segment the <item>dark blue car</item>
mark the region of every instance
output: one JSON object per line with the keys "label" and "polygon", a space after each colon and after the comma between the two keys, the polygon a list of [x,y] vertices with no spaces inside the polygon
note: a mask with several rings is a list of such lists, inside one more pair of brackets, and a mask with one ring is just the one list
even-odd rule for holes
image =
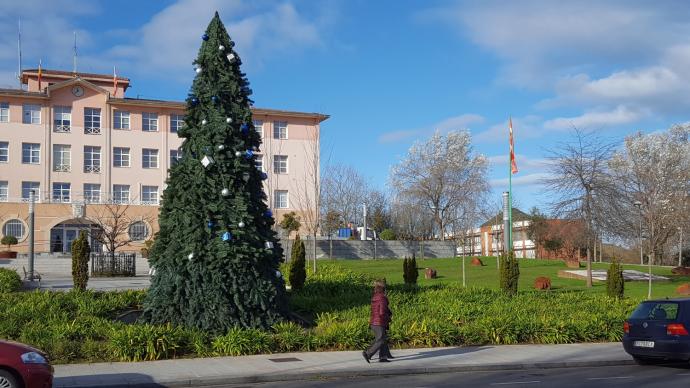
{"label": "dark blue car", "polygon": [[673,299],[653,300],[642,302],[635,310],[624,324],[623,344],[625,351],[631,355],[639,364],[645,364],[667,360],[690,360],[690,336],[688,330],[690,326],[690,299]]}

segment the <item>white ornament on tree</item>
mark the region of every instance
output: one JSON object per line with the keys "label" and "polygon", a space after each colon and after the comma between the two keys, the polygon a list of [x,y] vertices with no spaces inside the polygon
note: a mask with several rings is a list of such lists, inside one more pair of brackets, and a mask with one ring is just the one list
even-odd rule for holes
{"label": "white ornament on tree", "polygon": [[273,242],[269,241],[266,241],[265,243],[265,247],[268,249],[273,249],[273,246],[274,248]]}
{"label": "white ornament on tree", "polygon": [[232,118],[228,117],[226,119],[226,123],[230,123],[232,122]]}
{"label": "white ornament on tree", "polygon": [[213,158],[207,155],[206,155],[202,158],[201,162],[204,167],[207,167],[214,162]]}
{"label": "white ornament on tree", "polygon": [[226,48],[222,45],[219,45],[219,51],[224,51],[225,49]]}
{"label": "white ornament on tree", "polygon": [[241,221],[238,223],[238,227],[240,228],[244,228],[245,227],[245,223]]}
{"label": "white ornament on tree", "polygon": [[206,125],[207,124],[207,120],[205,119],[203,119],[201,123],[203,124],[201,125]]}
{"label": "white ornament on tree", "polygon": [[224,151],[225,147],[223,144],[221,144],[217,146],[217,149],[222,151],[223,149]]}
{"label": "white ornament on tree", "polygon": [[195,70],[197,74],[200,74],[202,72],[202,68],[201,67],[197,67]]}
{"label": "white ornament on tree", "polygon": [[231,53],[227,55],[227,59],[232,62],[235,57],[233,53]]}
{"label": "white ornament on tree", "polygon": [[187,257],[188,257],[188,260],[192,260],[194,257],[194,253],[190,253]]}
{"label": "white ornament on tree", "polygon": [[240,151],[236,151],[235,154],[236,157],[240,157],[242,156],[242,152]]}
{"label": "white ornament on tree", "polygon": [[228,196],[230,192],[229,189],[225,188],[223,188],[221,192],[222,196]]}
{"label": "white ornament on tree", "polygon": [[282,273],[280,271],[276,270],[276,277],[278,278],[282,278]]}

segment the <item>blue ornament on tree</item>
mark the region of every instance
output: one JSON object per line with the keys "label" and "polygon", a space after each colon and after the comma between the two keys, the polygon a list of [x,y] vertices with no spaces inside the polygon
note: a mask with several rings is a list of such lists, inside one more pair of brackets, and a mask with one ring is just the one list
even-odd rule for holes
{"label": "blue ornament on tree", "polygon": [[253,157],[254,154],[252,150],[246,150],[245,155],[246,158],[249,159],[252,157]]}
{"label": "blue ornament on tree", "polygon": [[209,228],[213,228],[214,224],[212,221],[208,221],[207,225]]}
{"label": "blue ornament on tree", "polygon": [[271,210],[270,209],[268,210],[263,214],[268,218],[269,218],[273,216],[273,214]]}
{"label": "blue ornament on tree", "polygon": [[218,102],[219,100],[220,99],[216,96],[212,96],[211,99],[214,104]]}
{"label": "blue ornament on tree", "polygon": [[194,106],[198,105],[199,101],[200,100],[196,97],[193,97],[191,100],[191,104]]}
{"label": "blue ornament on tree", "polygon": [[229,232],[227,231],[223,233],[221,237],[223,241],[228,241],[232,239],[232,234]]}
{"label": "blue ornament on tree", "polygon": [[204,41],[208,41],[209,40],[209,36],[207,34],[203,34],[202,37],[202,38]]}
{"label": "blue ornament on tree", "polygon": [[240,128],[243,134],[247,134],[249,130],[249,126],[245,123],[243,123]]}
{"label": "blue ornament on tree", "polygon": [[268,179],[268,175],[264,172],[262,172],[261,175],[261,179],[264,180]]}

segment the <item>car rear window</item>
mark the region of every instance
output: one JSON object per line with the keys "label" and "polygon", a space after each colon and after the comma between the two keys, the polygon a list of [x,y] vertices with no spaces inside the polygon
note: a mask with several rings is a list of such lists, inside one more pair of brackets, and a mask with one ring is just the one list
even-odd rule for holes
{"label": "car rear window", "polygon": [[630,318],[632,319],[655,320],[674,320],[677,318],[679,310],[679,304],[674,302],[645,302],[640,304],[632,314]]}

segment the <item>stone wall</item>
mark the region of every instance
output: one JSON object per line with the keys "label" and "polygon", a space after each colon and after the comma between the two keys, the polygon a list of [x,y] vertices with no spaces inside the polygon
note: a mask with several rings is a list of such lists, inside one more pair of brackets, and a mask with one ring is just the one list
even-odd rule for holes
{"label": "stone wall", "polygon": [[[451,241],[385,241],[381,240],[375,241],[349,240],[316,240],[316,259],[386,259],[410,257],[414,254],[418,258],[446,258],[455,256],[455,243]],[[314,240],[304,240],[308,260],[313,258],[313,246]],[[289,253],[292,246],[293,240],[282,240],[281,243],[284,248],[284,254],[289,257]]]}

